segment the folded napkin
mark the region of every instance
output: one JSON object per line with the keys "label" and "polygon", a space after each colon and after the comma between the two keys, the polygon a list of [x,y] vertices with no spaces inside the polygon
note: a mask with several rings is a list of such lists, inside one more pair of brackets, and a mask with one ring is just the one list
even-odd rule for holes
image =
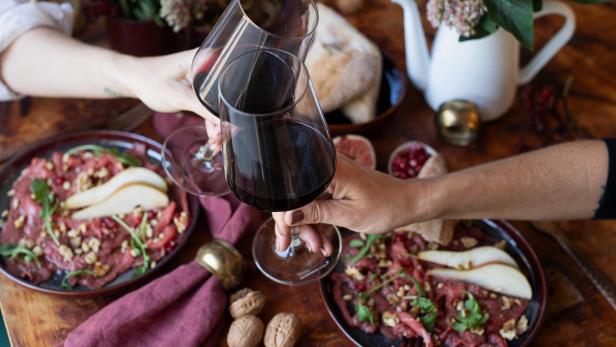
{"label": "folded napkin", "polygon": [[[165,346],[216,346],[222,327],[222,323],[227,297],[224,289],[216,277],[212,276],[205,268],[194,261],[188,264],[183,265],[143,287],[120,298],[100,310],[72,331],[61,346],[68,347],[113,346],[146,346],[150,347]],[[256,230],[262,221],[262,214],[257,210],[239,202],[235,197],[230,194],[225,197],[202,198],[201,203],[204,208],[209,229],[213,237],[222,239],[235,245],[248,230]],[[161,131],[162,135],[173,130],[173,126],[167,126],[167,131]]]}

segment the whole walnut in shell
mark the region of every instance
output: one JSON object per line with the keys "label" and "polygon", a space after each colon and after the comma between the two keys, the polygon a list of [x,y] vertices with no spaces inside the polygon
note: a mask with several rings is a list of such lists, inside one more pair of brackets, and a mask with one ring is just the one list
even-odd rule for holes
{"label": "whole walnut in shell", "polygon": [[235,319],[248,315],[258,315],[262,310],[266,301],[265,295],[260,291],[255,291],[248,288],[244,288],[230,296],[230,304],[229,309],[231,316]]}
{"label": "whole walnut in shell", "polygon": [[271,319],[267,326],[265,334],[264,343],[265,347],[293,347],[300,337],[300,320],[295,314],[282,312],[278,314]]}
{"label": "whole walnut in shell", "polygon": [[351,14],[356,12],[360,10],[364,7],[364,0],[335,0],[335,4],[340,13],[345,14]]}
{"label": "whole walnut in shell", "polygon": [[259,345],[263,336],[264,326],[261,320],[257,317],[253,315],[247,315],[235,320],[230,327],[227,338],[227,344],[231,347],[254,347]]}

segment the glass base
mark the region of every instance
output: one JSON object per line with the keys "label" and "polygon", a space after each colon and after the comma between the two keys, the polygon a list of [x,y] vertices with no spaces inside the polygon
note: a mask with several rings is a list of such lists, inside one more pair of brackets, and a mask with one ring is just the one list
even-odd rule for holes
{"label": "glass base", "polygon": [[314,229],[332,244],[332,255],[326,256],[320,251],[311,252],[307,249],[303,241],[298,237],[294,237],[288,249],[281,252],[276,250],[275,243],[275,223],[271,218],[262,224],[255,236],[252,247],[254,260],[258,268],[265,276],[278,283],[286,285],[301,285],[316,282],[331,272],[338,262],[342,247],[342,241],[340,233],[337,227],[323,224],[305,226]]}
{"label": "glass base", "polygon": [[181,128],[171,133],[165,141],[162,156],[164,169],[173,182],[189,193],[200,196],[219,196],[229,193],[229,189],[225,179],[223,167],[223,159],[221,151],[216,152],[210,149],[205,125],[196,125]]}

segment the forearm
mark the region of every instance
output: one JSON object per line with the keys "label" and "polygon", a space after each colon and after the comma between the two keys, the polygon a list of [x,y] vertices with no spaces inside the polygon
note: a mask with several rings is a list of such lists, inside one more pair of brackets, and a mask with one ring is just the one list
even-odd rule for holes
{"label": "forearm", "polygon": [[454,219],[493,218],[535,220],[591,218],[598,207],[608,175],[608,151],[603,141],[580,141],[550,147],[540,150],[467,169],[425,182],[422,204],[428,207],[427,216]]}
{"label": "forearm", "polygon": [[3,81],[12,89],[21,94],[37,96],[59,97],[107,98],[123,96],[134,97],[133,93],[126,85],[123,80],[123,73],[128,69],[134,58],[119,54],[112,51],[85,44],[66,36],[61,33],[49,28],[37,28],[22,35],[2,54],[0,64],[0,75]]}

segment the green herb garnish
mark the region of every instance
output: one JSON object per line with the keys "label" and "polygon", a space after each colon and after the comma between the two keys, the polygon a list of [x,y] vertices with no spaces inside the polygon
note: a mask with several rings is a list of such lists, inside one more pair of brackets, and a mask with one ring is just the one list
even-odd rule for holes
{"label": "green herb garnish", "polygon": [[113,215],[112,218],[125,229],[127,230],[131,237],[131,244],[132,248],[137,250],[143,259],[143,264],[138,268],[136,270],[135,274],[140,275],[146,272],[149,268],[151,259],[147,252],[147,246],[140,237],[142,230],[147,224],[143,222],[147,218],[144,216],[138,231],[127,225],[118,215]]}
{"label": "green herb garnish", "polygon": [[424,289],[415,277],[409,274],[408,274],[402,270],[400,270],[399,275],[400,276],[405,278],[411,281],[414,285],[419,295],[419,296],[424,297],[426,296],[426,293]]}
{"label": "green herb garnish", "polygon": [[358,239],[354,239],[349,242],[349,247],[355,248],[359,248],[363,246],[364,244],[364,242],[362,240]]}
{"label": "green herb garnish", "polygon": [[75,277],[86,275],[95,275],[95,272],[91,270],[85,269],[80,269],[82,270],[78,270],[66,273],[66,274],[61,283],[61,288],[66,289],[71,289],[71,285],[67,282],[70,278]]}
{"label": "green herb garnish", "polygon": [[138,166],[142,163],[136,158],[132,156],[122,152],[116,148],[108,148],[96,145],[80,145],[69,150],[64,154],[71,155],[81,152],[79,151],[89,151],[93,153],[97,158],[103,151],[115,157],[119,162],[128,166]]}
{"label": "green herb garnish", "polygon": [[0,256],[6,257],[15,258],[19,255],[23,255],[25,260],[29,262],[33,260],[36,262],[37,266],[41,266],[39,259],[33,251],[24,246],[0,245]]}
{"label": "green herb garnish", "polygon": [[419,308],[419,317],[423,326],[428,332],[432,332],[437,318],[438,312],[436,307],[434,303],[430,299],[423,297],[417,297],[412,300],[411,305]]}
{"label": "green herb garnish", "polygon": [[364,245],[359,251],[356,255],[351,258],[350,261],[354,264],[361,259],[366,256],[369,251],[371,246],[374,241],[379,239],[383,236],[379,234],[370,234],[369,236],[368,234],[366,241]]}
{"label": "green herb garnish", "polygon": [[371,309],[367,306],[360,303],[356,303],[355,305],[355,309],[357,314],[358,320],[364,322],[368,322],[373,325],[377,322],[376,321],[374,314]]}
{"label": "green herb garnish", "polygon": [[458,311],[456,315],[456,322],[453,323],[452,328],[459,332],[463,333],[464,331],[480,327],[482,325],[489,319],[489,313],[482,311],[480,306],[477,300],[469,292],[468,298],[464,303],[464,307],[462,311]]}
{"label": "green herb garnish", "polygon": [[57,207],[54,203],[54,195],[53,193],[45,181],[41,179],[34,179],[31,184],[31,191],[35,198],[35,201],[41,205],[42,207],[40,215],[44,222],[46,232],[51,238],[56,245],[56,246],[60,246],[59,240],[55,234],[52,229],[52,216]]}

